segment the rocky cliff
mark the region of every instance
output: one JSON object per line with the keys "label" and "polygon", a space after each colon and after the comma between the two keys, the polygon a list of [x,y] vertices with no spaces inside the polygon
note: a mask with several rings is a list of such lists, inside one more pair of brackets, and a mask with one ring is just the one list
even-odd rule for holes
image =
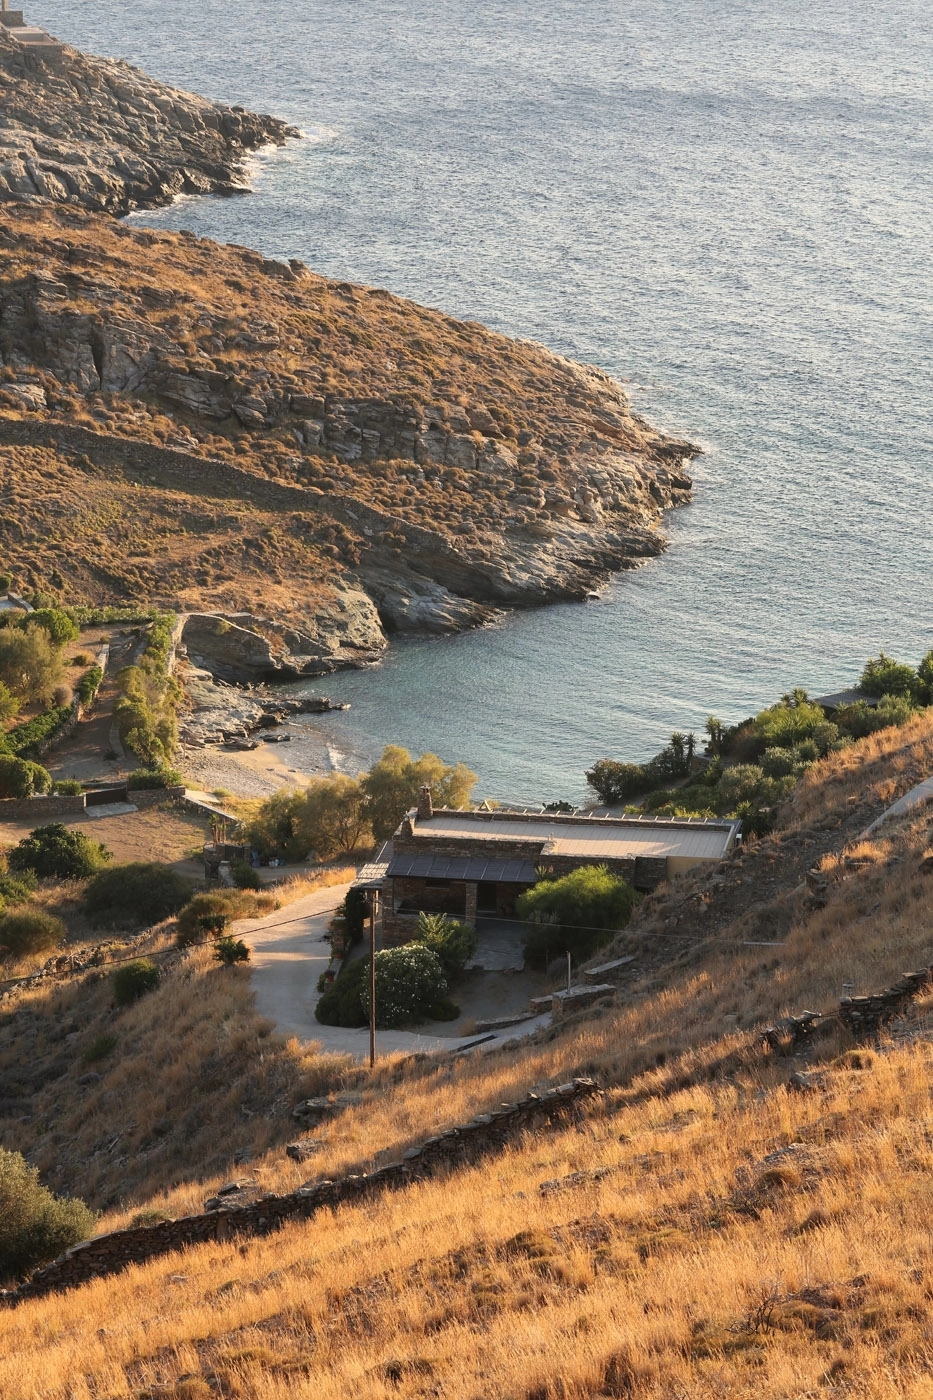
{"label": "rocky cliff", "polygon": [[290,134],[283,124],[166,89],[123,64],[91,59],[65,48],[59,68],[41,63],[0,28],[0,475],[5,487],[0,549],[20,584],[67,600],[105,603],[139,600],[228,620],[249,616],[258,668],[308,672],[371,660],[391,631],[451,631],[487,621],[497,609],[583,597],[610,574],[664,549],[661,512],[690,498],[692,444],[666,437],[633,413],[621,388],[601,371],[373,289],[317,277],[299,262],[281,263],[247,249],[120,224],[106,214],[164,201],[182,190],[233,189],[244,150]]}
{"label": "rocky cliff", "polygon": [[246,188],[242,165],[244,154],[267,143],[279,144],[298,133],[279,120],[220,105],[159,83],[124,62],[89,57],[65,45],[53,64],[17,40],[16,33],[0,25],[0,200],[13,197],[73,204],[114,214],[167,203],[181,193],[238,193]]}

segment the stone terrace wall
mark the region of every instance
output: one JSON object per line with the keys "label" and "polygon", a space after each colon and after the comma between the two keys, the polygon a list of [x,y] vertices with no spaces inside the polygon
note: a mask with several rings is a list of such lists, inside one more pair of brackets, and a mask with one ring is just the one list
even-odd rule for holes
{"label": "stone terrace wall", "polygon": [[593,1079],[579,1078],[539,1095],[533,1094],[448,1130],[403,1153],[402,1160],[369,1173],[313,1183],[281,1196],[270,1194],[254,1204],[222,1208],[215,1211],[99,1236],[71,1249],[16,1290],[0,1294],[0,1299],[9,1304],[75,1287],[94,1278],[117,1274],[127,1267],[207,1241],[266,1235],[281,1228],[290,1220],[308,1219],[320,1210],[352,1202],[375,1192],[402,1187],[415,1176],[430,1175],[473,1155],[497,1150],[514,1131],[536,1125],[544,1126],[570,1108],[602,1093]]}

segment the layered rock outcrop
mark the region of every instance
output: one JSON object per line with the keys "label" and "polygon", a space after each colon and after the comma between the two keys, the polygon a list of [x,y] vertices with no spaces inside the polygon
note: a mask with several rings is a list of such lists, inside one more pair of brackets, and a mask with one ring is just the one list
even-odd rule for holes
{"label": "layered rock outcrop", "polygon": [[299,133],[280,120],[217,104],[159,83],[124,62],[89,57],[66,45],[56,51],[54,64],[34,45],[23,45],[13,31],[0,24],[0,197],[59,202],[113,214],[168,203],[181,193],[233,194],[247,189],[242,165],[244,154],[268,143],[280,144]]}

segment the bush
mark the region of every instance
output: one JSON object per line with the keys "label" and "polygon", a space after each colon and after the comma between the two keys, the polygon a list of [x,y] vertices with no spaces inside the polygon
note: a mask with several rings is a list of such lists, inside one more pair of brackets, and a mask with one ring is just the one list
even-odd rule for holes
{"label": "bush", "polygon": [[913,698],[918,686],[918,673],[909,665],[897,662],[882,650],[877,657],[870,658],[866,664],[860,679],[858,688],[864,693],[871,696],[895,696],[909,699]]}
{"label": "bush", "polygon": [[52,785],[51,775],[39,764],[10,754],[0,753],[0,798],[26,798],[38,793],[48,792]]}
{"label": "bush", "polygon": [[42,713],[10,730],[6,736],[7,744],[12,751],[20,755],[38,752],[39,747],[55,734],[72,715],[70,705],[65,706],[55,705]]}
{"label": "bush", "polygon": [[96,1217],[80,1200],[57,1197],[40,1184],[37,1169],[29,1166],[21,1154],[0,1148],[0,1280],[9,1282],[20,1278],[89,1236],[94,1229]]}
{"label": "bush", "polygon": [[365,892],[361,887],[353,886],[348,891],[340,911],[344,920],[345,947],[349,948],[362,939],[369,917],[369,902]]}
{"label": "bush", "polygon": [[88,708],[96,696],[103,679],[103,672],[99,665],[95,664],[82,676],[77,686],[78,697],[83,707]]}
{"label": "bush", "polygon": [[912,702],[904,696],[885,695],[877,706],[873,707],[862,701],[839,710],[836,715],[837,724],[855,739],[861,738],[889,727],[899,726],[906,723],[915,711]]}
{"label": "bush", "polygon": [[107,1057],[117,1045],[117,1037],[109,1033],[103,1033],[96,1036],[87,1047],[82,1056],[82,1063],[87,1064],[97,1063]]}
{"label": "bush", "polygon": [[214,951],[214,957],[225,966],[231,966],[241,962],[248,962],[250,958],[250,951],[247,945],[241,940],[235,939],[231,936],[224,936],[218,939]]}
{"label": "bush", "polygon": [[[446,998],[447,984],[441,963],[435,952],[421,944],[413,943],[403,947],[385,950],[376,954],[375,969],[376,1025],[384,1029],[415,1024],[430,1018],[432,1009]],[[361,989],[360,1000],[365,1017],[369,1016],[369,981],[367,976]]]}
{"label": "bush", "polygon": [[25,628],[40,627],[47,633],[54,646],[60,648],[79,637],[79,627],[72,617],[65,611],[52,607],[41,607],[26,615],[20,625]]}
{"label": "bush", "polygon": [[168,767],[160,767],[149,769],[138,769],[131,772],[127,779],[127,786],[129,790],[155,790],[182,785],[182,776],[178,770]]}
{"label": "bush", "polygon": [[128,1006],[156,988],[160,981],[160,970],[155,963],[147,959],[138,959],[127,963],[111,972],[111,980],[115,1002],[120,1006]]}
{"label": "bush", "polygon": [[20,874],[0,873],[0,896],[6,904],[11,905],[27,903],[31,898],[37,887],[38,882],[35,875],[32,871],[25,871]]}
{"label": "bush", "polygon": [[59,795],[80,795],[83,791],[83,785],[78,779],[66,779],[64,780],[58,780],[53,783],[53,792]]}
{"label": "bush", "polygon": [[345,965],[330,989],[324,992],[317,1004],[315,1011],[316,1019],[322,1024],[346,1027],[361,1027],[368,1024],[368,1011],[363,1007],[362,994],[364,984],[368,985],[369,971],[369,958],[356,960]]}
{"label": "bush", "polygon": [[170,866],[155,862],[135,862],[115,866],[98,872],[87,886],[84,897],[84,909],[94,923],[112,925],[124,924],[149,925],[157,923],[177,913],[190,900],[193,890],[192,882],[174,871]]}
{"label": "bush", "polygon": [[22,703],[10,690],[7,685],[0,682],[0,721],[5,721],[13,718],[21,709]]}
{"label": "bush", "polygon": [[7,625],[0,630],[0,680],[15,697],[25,700],[48,703],[62,675],[63,667],[60,650],[54,645],[45,629],[40,626],[29,627],[24,630],[17,626]]}
{"label": "bush", "polygon": [[259,891],[262,887],[262,881],[256,869],[248,861],[240,859],[231,862],[230,871],[236,889]]}
{"label": "bush", "polygon": [[110,853],[101,843],[92,840],[82,833],[70,830],[60,823],[53,823],[34,830],[8,853],[8,866],[15,872],[30,870],[39,878],[51,878],[60,880],[85,878],[95,873],[110,857]]}
{"label": "bush", "polygon": [[805,691],[797,690],[783,698],[778,704],[762,711],[755,717],[754,726],[756,735],[764,747],[790,747],[813,736],[815,730],[827,724],[825,713],[820,705],[808,700]]}
{"label": "bush", "polygon": [[446,979],[450,981],[462,975],[468,961],[476,950],[477,936],[473,928],[445,915],[422,913],[419,918],[416,942],[429,948],[438,956]]}
{"label": "bush", "polygon": [[197,893],[181,911],[178,920],[177,943],[180,948],[202,942],[216,930],[222,931],[231,920],[243,918],[258,918],[278,907],[272,894],[256,894],[250,891],[230,889]]}
{"label": "bush", "polygon": [[582,867],[559,879],[545,878],[518,897],[517,914],[527,925],[524,942],[526,960],[537,965],[545,964],[555,955],[569,951],[576,963],[586,959],[616,931],[626,926],[637,901],[636,891],[621,877],[610,873],[604,865]]}
{"label": "bush", "polygon": [[0,919],[0,950],[8,957],[15,957],[52,950],[61,946],[65,939],[66,931],[64,923],[58,918],[40,910],[25,910],[3,915]]}

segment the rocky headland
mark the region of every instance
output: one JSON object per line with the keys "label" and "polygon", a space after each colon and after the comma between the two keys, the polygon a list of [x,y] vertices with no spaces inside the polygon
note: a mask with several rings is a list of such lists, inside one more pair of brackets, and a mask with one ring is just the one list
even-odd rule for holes
{"label": "rocky headland", "polygon": [[[60,71],[18,52],[0,29],[0,77],[7,85],[0,128],[0,178],[0,460],[4,489],[0,550],[22,586],[81,603],[153,602],[188,614],[183,641],[194,662],[227,679],[284,679],[372,661],[393,631],[453,631],[484,622],[501,609],[583,598],[611,573],[663,551],[662,512],[691,498],[688,462],[698,448],[660,433],[632,412],[621,387],[603,372],[375,289],[318,277],[297,261],[282,263],[247,249],[119,223],[107,214],[171,197],[198,171],[214,190],[232,187],[243,149],[290,134],[282,124],[178,94],[127,68],[65,51]],[[68,163],[60,153],[84,139],[89,163]],[[83,179],[50,185],[55,159]]]}
{"label": "rocky headland", "polygon": [[0,23],[0,197],[58,202],[122,216],[134,208],[167,204],[180,194],[230,194],[248,191],[242,167],[245,154],[265,144],[280,144],[298,132],[277,119],[218,104],[159,83],[125,62],[87,56],[64,44],[48,55],[47,46],[24,42],[6,20]]}

